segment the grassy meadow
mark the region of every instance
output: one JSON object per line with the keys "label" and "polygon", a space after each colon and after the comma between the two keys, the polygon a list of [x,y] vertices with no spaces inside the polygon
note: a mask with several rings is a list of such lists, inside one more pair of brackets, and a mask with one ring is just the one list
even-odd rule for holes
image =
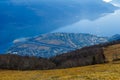
{"label": "grassy meadow", "polygon": [[24,71],[8,70],[0,70],[0,80],[120,80],[120,61],[113,61],[114,58],[119,59],[120,59],[120,55],[119,54],[120,50],[120,46],[119,44],[117,45],[110,46],[104,49],[104,53],[106,57],[107,60],[111,62],[109,63],[103,64],[99,64],[95,65],[87,66],[72,68],[63,69],[47,70],[38,70]]}
{"label": "grassy meadow", "polygon": [[112,62],[114,63],[102,64],[95,65],[82,67],[73,68],[65,69],[50,70],[46,70],[30,71],[16,71],[12,70],[14,71],[10,70],[0,70],[0,80],[120,80],[120,62]]}

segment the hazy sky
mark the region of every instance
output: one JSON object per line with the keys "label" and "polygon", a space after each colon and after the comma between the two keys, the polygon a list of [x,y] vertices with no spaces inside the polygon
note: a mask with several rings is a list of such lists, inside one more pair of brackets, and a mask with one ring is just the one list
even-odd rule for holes
{"label": "hazy sky", "polygon": [[[119,23],[120,19],[120,10],[118,9],[116,10],[114,11],[116,12],[110,13],[104,13],[102,14],[103,16],[95,20],[91,20],[93,21],[87,19],[81,20],[71,25],[66,26],[58,29],[52,32],[66,32],[81,33],[79,32],[84,33],[89,33],[98,35],[103,36],[111,36],[115,34],[120,34],[119,29],[120,31],[120,21]],[[114,5],[115,6],[119,7],[120,5],[120,1],[116,0],[102,0],[108,3],[110,3]]]}
{"label": "hazy sky", "polygon": [[109,2],[113,0],[111,0],[104,0],[102,1]]}
{"label": "hazy sky", "polygon": [[69,25],[67,26],[54,31],[55,32],[74,32],[79,33],[80,32],[85,33],[89,33],[98,35],[103,36],[111,36],[115,34],[120,34],[120,30],[119,32],[120,28],[120,21],[119,23],[120,19],[120,10],[117,10],[113,13],[106,14],[106,16],[104,16],[98,19],[93,21],[87,20],[85,20],[79,21],[71,25]]}

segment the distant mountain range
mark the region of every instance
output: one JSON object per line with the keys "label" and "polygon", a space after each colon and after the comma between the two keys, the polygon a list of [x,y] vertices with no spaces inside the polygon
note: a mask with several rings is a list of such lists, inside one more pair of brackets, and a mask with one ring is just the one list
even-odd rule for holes
{"label": "distant mountain range", "polygon": [[30,38],[26,38],[26,41],[24,38],[19,40],[19,39],[14,41],[14,45],[8,50],[8,53],[16,54],[26,56],[24,55],[33,56],[48,58],[51,57],[64,53],[69,52],[73,50],[79,49],[83,47],[97,44],[102,43],[108,42],[110,40],[106,37],[99,37],[95,35],[88,34],[78,33],[74,34],[76,33],[48,33],[50,34],[46,34],[40,35],[36,37]]}

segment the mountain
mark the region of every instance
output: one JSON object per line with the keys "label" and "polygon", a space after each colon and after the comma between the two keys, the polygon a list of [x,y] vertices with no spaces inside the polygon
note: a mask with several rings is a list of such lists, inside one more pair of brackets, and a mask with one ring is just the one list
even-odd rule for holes
{"label": "mountain", "polygon": [[120,40],[120,34],[116,34],[114,35],[108,39],[110,40],[108,41],[113,41]]}
{"label": "mountain", "polygon": [[69,52],[73,50],[79,49],[83,47],[97,44],[102,43],[108,42],[108,38],[104,37],[100,37],[93,35],[89,34],[77,33],[50,33],[48,34],[43,34],[32,38],[22,39],[18,40],[20,39],[14,41],[14,45],[10,48],[9,49],[7,52],[8,53],[16,54],[24,56],[26,55],[30,56],[34,56],[47,58],[51,57],[64,53]]}
{"label": "mountain", "polygon": [[106,13],[113,13],[116,9],[116,7],[109,3],[106,3],[101,0],[62,0],[28,0],[30,1],[22,0],[0,0],[0,39],[0,52],[2,52],[6,50],[10,45],[13,40],[17,38],[24,37],[29,37],[37,35],[51,32],[59,28],[70,25],[84,19],[91,20],[91,21],[97,19],[101,17]]}
{"label": "mountain", "polygon": [[41,70],[46,69],[44,70],[51,69],[58,69],[63,68],[61,69],[68,68],[84,66],[99,64],[110,63],[118,64],[117,60],[118,61],[120,61],[120,40],[115,40],[117,41],[108,42],[103,44],[102,42],[102,44],[94,45],[87,47],[86,47],[69,52],[52,57],[48,59],[35,57],[31,56],[33,57],[26,56],[22,56],[14,54],[8,54],[0,55],[0,69],[5,69],[22,70]]}

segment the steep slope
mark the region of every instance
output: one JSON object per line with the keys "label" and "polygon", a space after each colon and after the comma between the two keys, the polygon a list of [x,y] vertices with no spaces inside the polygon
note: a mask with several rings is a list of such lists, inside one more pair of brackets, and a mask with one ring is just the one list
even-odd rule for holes
{"label": "steep slope", "polygon": [[105,63],[105,59],[102,48],[96,46],[94,47],[88,47],[77,50],[63,54],[56,56],[52,58],[51,57],[51,61],[55,63],[58,69],[59,68],[68,68],[72,67],[85,66],[89,65],[100,64]]}
{"label": "steep slope", "polygon": [[106,61],[111,62],[116,60],[120,60],[120,44],[117,44],[113,45],[103,48],[104,53],[106,60]]}
{"label": "steep slope", "polygon": [[72,51],[70,50],[75,50],[83,47],[97,44],[107,42],[108,40],[108,38],[95,36],[96,35],[84,34],[80,33],[82,34],[77,33],[79,34],[69,33],[48,33],[50,34],[45,34],[32,38],[27,39],[25,42],[16,42],[8,51],[8,53],[23,55],[23,56],[26,55],[32,56],[43,57],[47,58],[52,57],[56,55],[57,55],[64,53]]}
{"label": "steep slope", "polygon": [[73,67],[84,66],[88,65],[99,64],[109,62],[111,63],[112,62],[120,60],[120,41],[115,41],[113,42],[112,42],[101,44],[88,47],[83,47],[85,48],[80,49],[70,52],[56,56],[52,58],[51,57],[52,62],[54,62],[56,64],[57,68],[68,68]]}

